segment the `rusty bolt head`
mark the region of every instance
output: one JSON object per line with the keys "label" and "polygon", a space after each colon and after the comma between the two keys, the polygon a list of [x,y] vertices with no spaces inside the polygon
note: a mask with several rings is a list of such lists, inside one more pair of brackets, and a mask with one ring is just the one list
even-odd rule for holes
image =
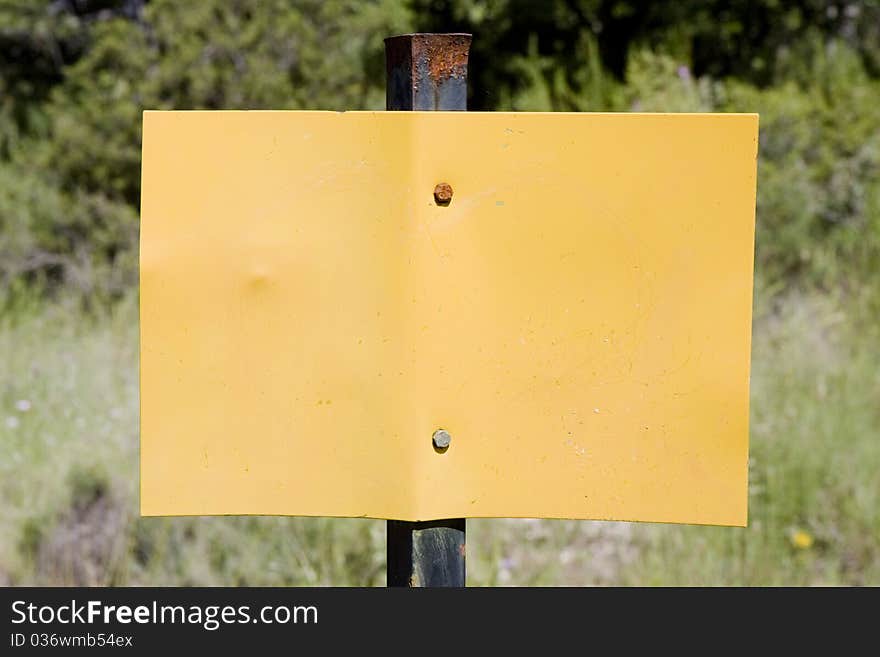
{"label": "rusty bolt head", "polygon": [[445,429],[439,429],[434,432],[432,439],[434,447],[439,450],[444,450],[448,448],[451,442],[451,436]]}
{"label": "rusty bolt head", "polygon": [[434,190],[434,198],[437,205],[442,206],[448,206],[452,200],[453,190],[449,184],[444,182],[444,183],[437,184]]}

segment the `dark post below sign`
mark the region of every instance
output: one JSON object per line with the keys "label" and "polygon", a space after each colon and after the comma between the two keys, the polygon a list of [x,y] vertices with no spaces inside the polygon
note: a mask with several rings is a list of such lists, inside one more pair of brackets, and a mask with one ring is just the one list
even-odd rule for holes
{"label": "dark post below sign", "polygon": [[[386,110],[426,111],[467,110],[467,65],[471,34],[448,34],[412,34],[391,37],[385,40],[387,78],[386,83]],[[465,518],[423,522],[387,521],[387,585],[395,587],[460,587],[465,585]],[[439,204],[448,202],[444,195],[447,191],[443,181],[437,181],[436,200]],[[436,433],[434,439],[437,448]]]}

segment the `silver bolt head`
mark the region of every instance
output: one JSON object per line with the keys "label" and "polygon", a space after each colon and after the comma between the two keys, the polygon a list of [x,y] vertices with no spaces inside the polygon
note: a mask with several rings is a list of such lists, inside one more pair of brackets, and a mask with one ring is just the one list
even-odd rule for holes
{"label": "silver bolt head", "polygon": [[432,438],[434,447],[438,449],[444,449],[448,448],[451,442],[451,436],[445,429],[439,429],[435,431]]}

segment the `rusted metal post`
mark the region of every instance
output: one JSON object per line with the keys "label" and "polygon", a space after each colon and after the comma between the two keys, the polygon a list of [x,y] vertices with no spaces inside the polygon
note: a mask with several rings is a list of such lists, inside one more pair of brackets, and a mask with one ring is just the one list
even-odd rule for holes
{"label": "rusted metal post", "polygon": [[[459,33],[445,34],[410,34],[385,38],[387,80],[386,85],[386,110],[452,110],[465,111],[467,107],[467,66],[471,35]],[[393,587],[465,587],[465,544],[466,522],[464,518],[422,522],[387,521],[387,585]],[[435,193],[439,205],[452,190],[438,180],[438,189]],[[432,449],[432,436],[424,436],[425,449]]]}
{"label": "rusted metal post", "polygon": [[467,107],[467,66],[471,35],[462,33],[432,34],[421,33],[396,36],[385,39],[386,65],[387,76],[386,85],[386,110],[442,110],[465,111]]}

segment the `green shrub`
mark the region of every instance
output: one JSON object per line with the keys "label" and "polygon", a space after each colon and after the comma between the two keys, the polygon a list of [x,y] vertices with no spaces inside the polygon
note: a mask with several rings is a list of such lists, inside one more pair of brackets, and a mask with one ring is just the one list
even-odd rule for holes
{"label": "green shrub", "polygon": [[816,75],[807,87],[791,83],[762,91],[742,84],[728,83],[723,111],[758,111],[761,115],[761,128],[758,188],[757,261],[763,275],[774,280],[801,281],[827,287],[836,283],[851,283],[853,279],[868,280],[876,270],[880,247],[880,85],[866,76],[854,56],[838,43],[814,68]]}

